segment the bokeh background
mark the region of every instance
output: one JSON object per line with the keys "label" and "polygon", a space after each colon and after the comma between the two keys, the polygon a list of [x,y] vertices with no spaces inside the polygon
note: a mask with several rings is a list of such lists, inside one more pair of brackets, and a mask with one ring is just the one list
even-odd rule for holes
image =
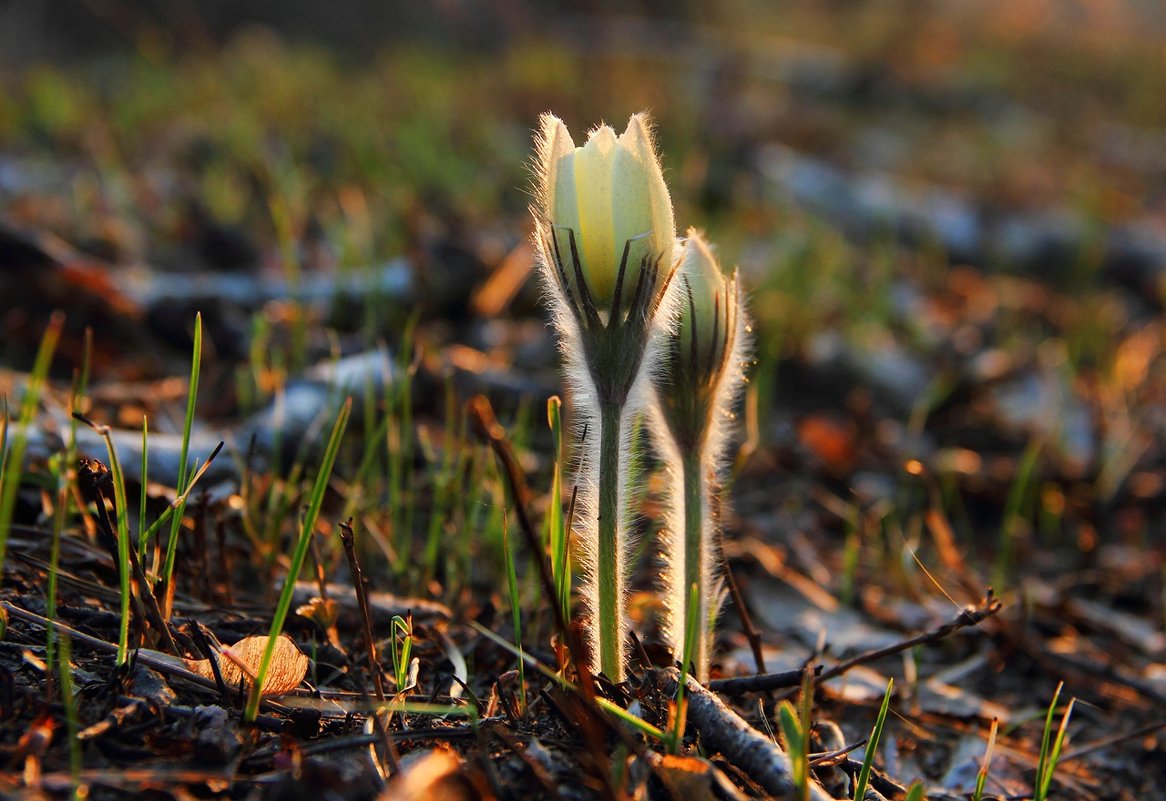
{"label": "bokeh background", "polygon": [[[529,0],[408,2],[11,0],[0,6],[0,358],[26,370],[52,308],[68,307],[58,378],[79,363],[84,326],[95,327],[95,374],[105,381],[152,382],[185,373],[194,311],[203,310],[212,358],[200,414],[212,428],[261,409],[287,377],[323,358],[416,337],[431,379],[416,397],[419,416],[439,431],[446,383],[494,392],[507,420],[526,419],[534,454],[548,451],[539,403],[558,387],[555,349],[542,312],[529,244],[530,136],[541,111],[560,115],[578,136],[602,119],[620,128],[631,112],[651,110],[679,225],[703,228],[748,285],[757,337],[726,546],[763,628],[771,666],[804,660],[826,625],[834,642],[869,646],[873,632],[919,631],[994,589],[1011,610],[984,647],[921,657],[919,671],[966,659],[957,713],[922,702],[924,713],[990,719],[1012,707],[1040,710],[1060,677],[1090,703],[1080,736],[1148,723],[1148,703],[1166,700],[1166,450],[1166,325],[1166,6],[1155,0],[1066,0],[555,3]],[[1085,770],[1083,797],[1160,798],[1161,743],[1149,735]],[[957,763],[906,748],[897,767],[958,790]],[[159,383],[151,393],[119,393],[108,417],[129,427],[168,397]],[[749,669],[748,649],[732,624],[721,642],[724,670]],[[1025,789],[1025,760],[998,768],[1009,793]],[[419,439],[420,485],[443,461]],[[947,745],[982,749],[983,730],[964,730]],[[530,457],[535,486],[545,486],[546,460]]]}

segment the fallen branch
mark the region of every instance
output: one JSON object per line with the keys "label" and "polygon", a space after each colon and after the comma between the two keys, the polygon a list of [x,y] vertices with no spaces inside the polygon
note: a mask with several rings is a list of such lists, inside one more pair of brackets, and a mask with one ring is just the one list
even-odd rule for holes
{"label": "fallen branch", "polygon": [[962,629],[978,625],[984,620],[998,613],[1003,607],[1002,602],[994,597],[990,589],[987,595],[979,607],[967,607],[953,620],[930,631],[886,647],[865,652],[822,672],[818,678],[819,682],[828,680],[844,674],[856,666],[867,663],[908,650],[917,646],[929,644],[939,641]]}
{"label": "fallen branch", "polygon": [[[806,667],[795,670],[772,673],[764,673],[753,676],[713,680],[708,683],[708,688],[715,692],[733,695],[754,692],[766,692],[779,689],[789,689],[801,686],[807,672],[811,668]],[[822,672],[824,666],[818,665],[811,669],[816,680]]]}
{"label": "fallen branch", "polygon": [[[820,665],[814,668],[815,681],[819,682],[838,677],[857,666],[890,656],[920,645],[929,644],[945,638],[962,629],[977,625],[985,619],[994,615],[1002,609],[1002,603],[989,593],[980,606],[973,608],[966,608],[953,620],[930,631],[886,647],[865,652],[826,670]],[[739,694],[751,692],[765,692],[782,689],[791,689],[800,686],[806,668],[798,670],[711,681],[708,686],[710,690],[727,694]]]}
{"label": "fallen branch", "polygon": [[[770,739],[752,727],[715,694],[702,686],[691,676],[687,676],[685,690],[688,706],[687,717],[689,729],[699,733],[703,746],[710,751],[718,751],[729,761],[770,794],[781,798],[798,797],[789,756]],[[662,680],[662,689],[667,696],[674,696],[679,686],[680,672],[674,668],[657,671]],[[814,780],[810,779],[808,797],[812,801],[832,801],[832,797]]]}

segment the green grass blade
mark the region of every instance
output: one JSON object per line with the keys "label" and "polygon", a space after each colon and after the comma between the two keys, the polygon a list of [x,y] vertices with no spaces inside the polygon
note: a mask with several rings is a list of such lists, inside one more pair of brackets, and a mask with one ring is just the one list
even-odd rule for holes
{"label": "green grass blade", "polygon": [[854,799],[863,799],[868,785],[874,757],[880,741],[888,711],[893,688],[893,677],[888,682],[885,695],[865,750],[864,758],[855,789]]}
{"label": "green grass blade", "polygon": [[562,478],[563,469],[561,399],[556,395],[547,400],[547,415],[552,437],[553,472],[547,519],[548,539],[551,555],[552,575],[558,600],[564,620],[570,620],[571,565],[569,555],[569,535],[563,513]]}
{"label": "green grass blade", "polygon": [[6,486],[5,479],[8,473],[8,462],[9,408],[7,396],[0,398],[0,492]]}
{"label": "green grass blade", "polygon": [[442,440],[443,444],[439,467],[429,473],[434,492],[423,561],[426,583],[438,575],[438,563],[442,556],[441,547],[444,533],[447,543],[453,502],[457,490],[456,483],[459,476],[457,469],[458,433],[459,405],[451,374],[445,378],[445,420]]}
{"label": "green grass blade", "polygon": [[116,528],[120,594],[120,618],[118,648],[116,661],[118,665],[125,664],[129,655],[129,633],[131,586],[130,543],[127,497],[123,472],[108,426],[94,426],[105,442],[109,460],[109,467],[114,493],[114,500],[116,508]]}
{"label": "green grass blade", "polygon": [[[488,629],[475,621],[471,621],[470,626],[476,631],[486,637],[499,646],[513,653],[544,676],[565,689],[578,693],[578,688],[558,673]],[[595,701],[598,707],[631,726],[641,733],[663,743],[669,742],[671,735],[643,720],[607,699],[596,696]]]}
{"label": "green grass blade", "polygon": [[1047,798],[1064,743],[1067,733],[1067,728],[1075,703],[1075,699],[1070,699],[1061,720],[1049,758],[1048,767],[1041,790],[1041,800]]}
{"label": "green grass blade", "polygon": [[[179,472],[176,490],[179,495],[184,497],[187,489],[189,446],[197,396],[202,354],[202,326],[201,313],[197,313],[195,320],[190,377],[180,453]],[[172,517],[163,572],[163,580],[166,591],[163,601],[163,616],[168,619],[172,612],[174,590],[173,581],[179,531],[185,508],[185,499]]]}
{"label": "green grass blade", "polygon": [[605,698],[596,696],[595,702],[602,709],[633,728],[640,733],[662,742],[667,742],[671,736],[658,728],[611,701]]}
{"label": "green grass blade", "polygon": [[807,721],[804,725],[794,706],[788,701],[783,701],[780,705],[778,711],[779,724],[790,761],[792,779],[800,799],[809,798],[809,770],[807,745],[809,729]]}
{"label": "green grass blade", "polygon": [[993,572],[993,585],[999,590],[1006,585],[1012,570],[1013,555],[1015,548],[1015,539],[1019,535],[1022,509],[1032,483],[1039,456],[1043,448],[1043,440],[1037,437],[1030,442],[1019,458],[1015,478],[1007,496],[1001,522],[1000,546]]}
{"label": "green grass blade", "polygon": [[[513,551],[511,545],[508,515],[503,509],[503,547],[509,595],[510,599],[515,641],[517,648],[521,650],[522,645],[521,603],[519,596],[517,574]],[[521,658],[518,662],[519,681],[522,715],[527,708],[525,672],[525,665]]]}
{"label": "green grass blade", "polygon": [[148,473],[148,417],[143,414],[142,422],[141,475],[138,525],[139,533],[138,554],[140,563],[144,568],[147,564],[147,553],[148,545],[146,519]]}
{"label": "green grass blade", "polygon": [[308,551],[342,439],[352,407],[352,398],[348,397],[342,406],[330,435],[322,462],[310,495],[308,508],[269,631],[269,636],[244,713],[244,720],[249,723],[254,721],[259,709],[262,687],[271,662],[276,644],[291,606],[295,585]]}
{"label": "green grass blade", "polygon": [[986,782],[993,753],[999,723],[997,718],[993,718],[983,760],[978,775],[975,790],[971,801],[982,801],[984,789]]}
{"label": "green grass blade", "polygon": [[0,571],[5,564],[8,540],[23,468],[24,455],[27,448],[28,430],[33,424],[52,358],[60,338],[65,319],[63,314],[56,312],[52,316],[41,340],[21,403],[18,429],[9,449],[6,411],[4,416],[5,422],[3,451],[0,463]]}
{"label": "green grass blade", "polygon": [[1043,778],[1046,773],[1052,732],[1052,728],[1056,705],[1063,687],[1063,682],[1059,682],[1054,692],[1053,697],[1047,709],[1042,735],[1040,752],[1034,786],[1034,801],[1039,801],[1040,788],[1043,783]]}
{"label": "green grass blade", "polygon": [[77,799],[85,797],[80,780],[82,765],[81,745],[78,735],[80,728],[71,670],[71,640],[67,635],[59,638],[59,653],[58,672],[61,700],[65,710],[68,743],[70,774],[73,788],[72,798]]}
{"label": "green grass blade", "polygon": [[184,508],[187,501],[197,484],[224,447],[225,443],[220,441],[204,463],[198,467],[188,483],[186,489],[171,502],[163,513],[144,531],[142,536],[145,541],[150,541],[165,524],[170,520],[172,515],[180,508]]}
{"label": "green grass blade", "polygon": [[376,706],[373,710],[383,712],[391,712],[440,716],[455,716],[468,718],[472,721],[476,721],[478,717],[478,709],[472,704],[459,706],[418,701],[394,700]]}
{"label": "green grass blade", "polygon": [[412,534],[415,498],[404,496],[409,489],[408,479],[413,461],[412,384],[416,369],[414,354],[414,338],[419,317],[415,312],[405,325],[391,379],[385,383],[385,406],[394,423],[387,432],[386,443],[388,458],[389,505],[391,510],[392,529],[398,562],[393,568],[402,575],[412,563]]}
{"label": "green grass blade", "polygon": [[413,636],[411,615],[407,618],[400,615],[394,615],[391,621],[391,634],[390,641],[391,655],[396,689],[398,693],[408,689],[408,677],[412,655],[412,648]]}
{"label": "green grass blade", "polygon": [[1041,748],[1035,780],[1033,801],[1043,801],[1047,799],[1067,731],[1067,727],[1076,699],[1069,700],[1054,738],[1053,733],[1053,724],[1057,703],[1063,687],[1063,681],[1057,687],[1047,711],[1042,736]]}
{"label": "green grass blade", "polygon": [[[62,536],[72,503],[71,485],[75,481],[77,457],[77,427],[80,423],[72,414],[79,411],[80,401],[86,391],[92,352],[92,329],[87,328],[84,336],[81,370],[75,370],[69,405],[70,417],[65,452],[61,455],[56,473],[57,492],[51,530],[50,555],[46,595],[46,617],[53,622],[56,618],[58,579],[58,569],[60,562]],[[56,631],[50,627],[46,632],[46,662],[51,665],[54,661],[54,648],[57,637]]]}

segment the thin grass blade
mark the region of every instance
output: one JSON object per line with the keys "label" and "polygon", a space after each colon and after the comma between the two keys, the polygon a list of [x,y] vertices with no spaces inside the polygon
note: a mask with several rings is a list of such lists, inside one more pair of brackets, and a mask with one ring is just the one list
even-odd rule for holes
{"label": "thin grass blade", "polygon": [[269,631],[269,638],[255,680],[252,685],[244,715],[245,722],[253,722],[258,713],[261,697],[261,690],[273,657],[276,644],[291,606],[295,585],[308,551],[342,439],[352,407],[352,398],[348,397],[342,406],[333,427],[310,497],[308,508]]}

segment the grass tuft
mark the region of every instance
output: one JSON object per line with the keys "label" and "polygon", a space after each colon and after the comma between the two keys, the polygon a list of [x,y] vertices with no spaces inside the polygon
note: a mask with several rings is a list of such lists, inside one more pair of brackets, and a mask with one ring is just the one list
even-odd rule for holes
{"label": "grass tuft", "polygon": [[0,517],[0,570],[6,565],[7,544],[23,470],[23,462],[27,446],[28,432],[36,416],[41,393],[44,387],[53,356],[61,336],[65,318],[63,314],[56,312],[52,316],[43,336],[20,405],[19,425],[10,449],[8,441],[8,411],[5,404],[3,419],[3,431],[0,435]]}
{"label": "grass tuft", "polygon": [[345,400],[338,414],[326,447],[323,459],[309,498],[308,508],[303,521],[299,538],[292,556],[280,597],[275,609],[266,646],[244,711],[244,720],[249,723],[254,721],[258,713],[264,681],[271,664],[276,645],[291,606],[295,585],[309,549],[338,452],[352,407],[352,397]]}
{"label": "grass tuft", "polygon": [[162,604],[163,616],[168,620],[172,613],[174,592],[173,580],[177,548],[178,536],[185,508],[188,489],[188,469],[189,445],[196,403],[201,365],[202,345],[202,322],[201,313],[197,313],[195,320],[191,367],[180,454],[179,473],[176,488],[182,501],[171,519],[171,523],[162,580],[164,589]]}
{"label": "grass tuft", "polygon": [[396,689],[399,694],[410,689],[409,674],[412,662],[413,632],[412,616],[394,615],[391,621],[390,651]]}
{"label": "grass tuft", "polygon": [[1071,699],[1066,706],[1054,738],[1053,725],[1057,705],[1063,686],[1063,681],[1057,686],[1047,711],[1042,735],[1041,748],[1035,780],[1033,801],[1047,801],[1052,782],[1067,732],[1067,727],[1076,699]]}
{"label": "grass tuft", "polygon": [[892,694],[894,680],[892,677],[888,682],[887,688],[877,717],[866,747],[863,761],[855,787],[854,798],[858,801],[864,800],[875,755],[881,738],[889,708],[890,701]]}
{"label": "grass tuft", "polygon": [[797,798],[803,801],[809,798],[809,720],[799,715],[793,704],[788,701],[783,701],[778,708],[778,720],[790,765],[792,780],[796,789]]}
{"label": "grass tuft", "polygon": [[993,718],[983,760],[977,776],[977,780],[975,790],[972,797],[972,801],[982,801],[986,781],[988,776],[998,730],[998,726],[999,722],[997,718]]}
{"label": "grass tuft", "polygon": [[[522,650],[522,632],[521,609],[515,560],[511,542],[508,516],[504,507],[502,524],[504,557],[514,633],[515,644],[518,649]],[[527,709],[525,666],[523,661],[519,658],[518,666],[521,707],[520,713],[524,715]]]}
{"label": "grass tuft", "polygon": [[547,400],[547,416],[552,438],[552,481],[546,521],[547,537],[551,555],[551,565],[557,600],[564,620],[569,620],[571,616],[571,566],[569,554],[569,521],[564,518],[562,491],[563,442],[562,437],[561,400],[556,394]]}

